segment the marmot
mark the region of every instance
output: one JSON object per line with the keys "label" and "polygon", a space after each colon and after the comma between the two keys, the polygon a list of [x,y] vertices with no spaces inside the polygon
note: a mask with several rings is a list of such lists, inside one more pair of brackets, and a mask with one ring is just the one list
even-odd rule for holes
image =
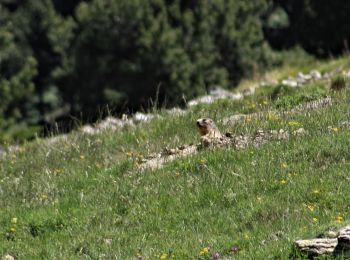
{"label": "marmot", "polygon": [[202,118],[197,120],[197,125],[199,132],[201,136],[201,142],[204,146],[208,146],[212,143],[216,141],[220,141],[223,137],[221,133],[217,127],[212,119],[206,118]]}

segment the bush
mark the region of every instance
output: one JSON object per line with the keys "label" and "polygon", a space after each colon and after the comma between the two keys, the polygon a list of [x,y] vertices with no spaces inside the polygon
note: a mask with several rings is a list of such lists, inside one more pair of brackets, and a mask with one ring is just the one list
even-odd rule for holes
{"label": "bush", "polygon": [[346,88],[348,84],[346,79],[345,76],[341,75],[337,75],[339,76],[334,77],[332,80],[330,88],[333,90],[338,91]]}

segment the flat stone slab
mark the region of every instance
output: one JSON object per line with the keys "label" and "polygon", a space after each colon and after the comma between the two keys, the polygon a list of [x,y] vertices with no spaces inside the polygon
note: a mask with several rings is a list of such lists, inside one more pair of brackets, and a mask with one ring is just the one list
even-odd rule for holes
{"label": "flat stone slab", "polygon": [[330,255],[343,257],[346,256],[350,256],[350,225],[337,230],[335,238],[325,237],[327,238],[317,238],[302,240],[298,240],[293,243],[295,247],[300,253],[309,257]]}
{"label": "flat stone slab", "polygon": [[315,238],[317,239],[299,240],[295,241],[295,245],[297,249],[303,253],[305,253],[308,255],[320,255],[318,256],[324,255],[328,255],[333,253],[338,243],[338,239],[336,238]]}

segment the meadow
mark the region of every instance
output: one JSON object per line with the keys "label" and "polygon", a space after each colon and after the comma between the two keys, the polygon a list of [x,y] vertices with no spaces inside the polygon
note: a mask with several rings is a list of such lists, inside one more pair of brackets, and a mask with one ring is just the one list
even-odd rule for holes
{"label": "meadow", "polygon": [[[321,63],[313,62],[304,67],[290,67],[268,73],[278,80],[289,75],[295,76],[298,71],[308,72],[312,69],[317,69],[323,74],[336,71],[335,76],[328,80],[310,82],[301,88],[293,88],[275,84],[260,87],[253,95],[237,101],[219,100],[211,104],[201,104],[187,109],[186,113],[172,116],[163,108],[152,112],[157,115],[152,121],[113,130],[107,130],[97,135],[88,135],[75,130],[67,138],[52,144],[40,138],[22,145],[19,150],[0,158],[0,257],[9,254],[18,259],[214,259],[286,259],[291,255],[293,243],[296,239],[312,237],[331,228],[343,226],[350,222],[350,196],[348,184],[350,180],[350,96],[349,79],[340,73],[350,69],[350,61],[346,58]],[[284,129],[290,132],[303,127],[306,133],[301,136],[291,136],[286,140],[275,140],[260,146],[239,150],[233,148],[221,149],[203,149],[199,153],[170,162],[155,170],[138,171],[139,159],[163,149],[200,142],[195,124],[196,120],[203,117],[213,118],[221,130],[235,135],[254,133],[259,129],[270,130]],[[283,113],[307,102],[318,100],[329,96],[332,101],[331,105],[295,113]],[[238,113],[248,114],[261,111],[265,116],[258,119],[244,120],[233,125],[223,125],[223,119]],[[339,78],[344,81],[343,89],[335,91],[330,88]],[[255,82],[246,80],[244,86]]]}

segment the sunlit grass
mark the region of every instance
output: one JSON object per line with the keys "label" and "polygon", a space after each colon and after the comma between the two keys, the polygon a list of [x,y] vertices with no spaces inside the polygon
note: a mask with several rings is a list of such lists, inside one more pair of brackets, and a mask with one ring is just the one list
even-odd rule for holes
{"label": "sunlit grass", "polygon": [[[210,105],[201,105],[191,108],[185,115],[171,116],[163,111],[158,111],[159,117],[150,122],[93,136],[74,132],[68,138],[49,145],[41,139],[24,145],[18,152],[11,153],[0,161],[0,257],[9,254],[19,259],[73,259],[77,258],[108,259],[136,259],[141,256],[145,259],[210,259],[217,252],[222,258],[234,257],[238,259],[285,259],[290,253],[294,239],[314,236],[330,227],[344,225],[350,221],[349,208],[350,195],[345,185],[349,182],[350,150],[350,129],[344,122],[350,121],[350,91],[332,92],[325,86],[320,86],[333,100],[333,105],[316,110],[292,114],[278,114],[281,109],[286,110],[305,101],[300,95],[308,95],[315,87],[310,85],[297,94],[287,92],[275,99],[268,98],[274,89],[263,89],[255,95],[240,101],[218,101]],[[252,134],[259,129],[275,130],[284,129],[290,132],[302,127],[307,131],[302,137],[291,136],[288,140],[270,142],[257,148],[253,147],[242,150],[228,149],[204,150],[195,155],[174,161],[157,170],[138,171],[135,162],[135,158],[162,151],[163,147],[175,147],[180,145],[199,142],[195,124],[196,119],[207,116],[213,118],[222,130],[236,134]],[[263,116],[256,119],[244,120],[232,125],[223,125],[221,120],[233,114],[262,112]],[[314,99],[323,97],[322,93]]]}

